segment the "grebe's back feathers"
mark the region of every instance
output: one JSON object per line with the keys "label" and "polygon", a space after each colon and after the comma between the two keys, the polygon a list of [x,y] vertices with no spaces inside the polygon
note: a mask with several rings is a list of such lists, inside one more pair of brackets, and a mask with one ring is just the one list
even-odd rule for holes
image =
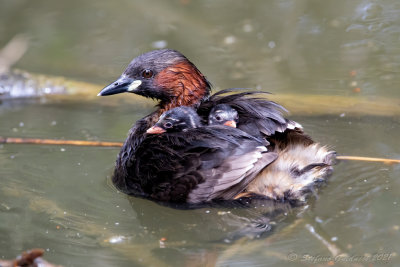
{"label": "grebe's back feathers", "polygon": [[[210,201],[216,199],[232,199],[228,197],[240,193],[243,189],[265,165],[276,159],[276,154],[264,153],[267,149],[260,141],[238,129],[224,126],[212,126],[191,129],[185,132],[167,133],[146,137],[136,151],[134,173],[129,174],[130,179],[138,184],[134,188],[142,188],[144,192],[150,192],[146,197],[164,201],[197,203]],[[129,193],[136,195],[138,193],[133,191]]]}
{"label": "grebe's back feathers", "polygon": [[286,119],[282,114],[288,111],[280,105],[274,102],[258,96],[256,95],[265,94],[270,94],[262,91],[250,91],[226,95],[224,95],[235,91],[238,89],[225,89],[227,90],[222,90],[209,97],[207,100],[202,102],[198,109],[198,113],[203,117],[206,117],[214,106],[220,104],[225,104],[229,105],[237,111],[239,115],[240,121],[237,128],[254,135],[258,130],[261,136],[263,135],[270,136],[277,132],[283,132],[287,129],[291,129],[297,127],[302,127],[298,124]]}

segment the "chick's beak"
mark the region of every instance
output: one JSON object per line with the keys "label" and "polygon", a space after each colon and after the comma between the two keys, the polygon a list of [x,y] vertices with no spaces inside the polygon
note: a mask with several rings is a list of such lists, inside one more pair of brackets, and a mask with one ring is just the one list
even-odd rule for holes
{"label": "chick's beak", "polygon": [[151,134],[160,134],[166,132],[166,130],[158,126],[154,126],[150,128],[146,131],[146,133]]}
{"label": "chick's beak", "polygon": [[223,124],[230,127],[236,128],[236,122],[233,120],[229,120],[231,121],[227,121]]}
{"label": "chick's beak", "polygon": [[133,91],[134,90],[141,85],[142,81],[140,80],[135,80],[131,78],[123,76],[121,76],[121,77],[101,90],[101,92],[97,95],[100,96],[105,96],[117,94],[127,92]]}

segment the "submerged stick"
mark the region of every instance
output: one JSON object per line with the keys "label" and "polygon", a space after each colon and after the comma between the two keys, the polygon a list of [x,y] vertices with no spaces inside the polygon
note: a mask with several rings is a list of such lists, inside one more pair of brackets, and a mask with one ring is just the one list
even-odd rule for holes
{"label": "submerged stick", "polygon": [[336,159],[341,160],[348,160],[359,161],[378,162],[382,162],[386,164],[400,163],[400,159],[389,159],[381,158],[369,157],[351,156],[337,156]]}
{"label": "submerged stick", "polygon": [[13,144],[30,144],[53,145],[63,145],[82,146],[86,146],[109,147],[120,147],[124,144],[120,142],[111,142],[95,141],[73,140],[66,140],[50,139],[28,138],[23,138],[1,137],[0,135],[0,143]]}
{"label": "submerged stick", "polygon": [[330,252],[333,257],[335,257],[342,254],[342,252],[340,248],[335,244],[332,242],[330,242],[316,231],[314,227],[309,224],[306,224],[305,227],[308,231],[326,247]]}
{"label": "submerged stick", "polygon": [[14,36],[4,47],[0,49],[0,74],[3,74],[8,72],[12,66],[20,60],[27,50],[28,48],[29,39],[26,35],[22,34],[17,34],[19,35]]}

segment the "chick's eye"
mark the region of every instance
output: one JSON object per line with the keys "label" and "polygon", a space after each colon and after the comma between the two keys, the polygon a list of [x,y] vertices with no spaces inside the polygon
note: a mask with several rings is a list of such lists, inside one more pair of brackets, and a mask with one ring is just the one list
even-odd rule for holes
{"label": "chick's eye", "polygon": [[172,127],[172,123],[168,122],[164,124],[164,127],[167,128],[171,128]]}
{"label": "chick's eye", "polygon": [[217,121],[221,121],[223,119],[221,117],[217,115],[216,117],[215,117]]}
{"label": "chick's eye", "polygon": [[153,75],[153,71],[148,69],[145,69],[142,73],[142,77],[147,79],[152,77]]}

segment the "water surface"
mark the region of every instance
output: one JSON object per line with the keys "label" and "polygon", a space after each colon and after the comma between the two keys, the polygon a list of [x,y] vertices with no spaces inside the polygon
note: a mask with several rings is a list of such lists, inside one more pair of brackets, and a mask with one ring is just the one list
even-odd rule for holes
{"label": "water surface", "polygon": [[[329,241],[347,253],[359,255],[398,251],[399,183],[397,179],[400,173],[400,166],[389,166],[377,163],[341,162],[325,187],[319,192],[317,199],[311,199],[308,206],[292,209],[284,205],[271,206],[267,203],[257,203],[247,209],[236,207],[209,207],[193,210],[180,210],[162,206],[147,200],[128,197],[116,191],[110,184],[110,177],[118,149],[77,147],[21,145],[2,145],[0,150],[2,185],[0,201],[1,222],[0,227],[0,249],[2,257],[9,258],[26,248],[42,247],[47,250],[46,259],[69,266],[94,265],[107,266],[152,265],[157,266],[161,263],[168,265],[192,266],[193,262],[214,263],[220,266],[282,264],[289,253],[295,253],[300,258],[292,263],[303,265],[301,258],[305,254],[331,256],[329,250],[307,230],[306,225],[312,225]],[[35,103],[18,105],[0,109],[1,131],[4,135],[56,138],[97,139],[100,132],[103,139],[117,141],[122,140],[131,122],[151,110],[136,111],[135,115],[121,115],[120,109],[83,102],[70,101],[69,103]],[[398,157],[397,138],[393,133],[400,133],[399,120],[376,118],[306,117],[292,117],[304,125],[317,140],[329,144],[342,154],[355,154],[394,157]],[[120,125],[125,125],[125,130],[115,131]]]}

